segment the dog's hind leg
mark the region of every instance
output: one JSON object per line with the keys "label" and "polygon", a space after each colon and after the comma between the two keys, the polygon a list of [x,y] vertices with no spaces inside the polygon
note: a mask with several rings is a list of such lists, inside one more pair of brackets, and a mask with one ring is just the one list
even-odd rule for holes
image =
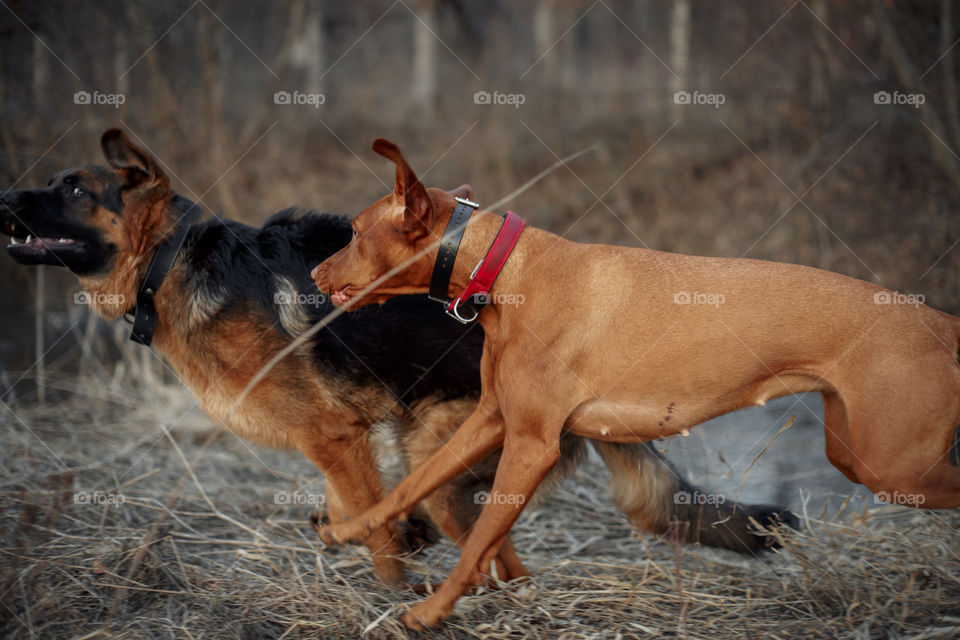
{"label": "dog's hind leg", "polygon": [[653,443],[637,443],[627,444],[599,441],[590,442],[612,473],[614,502],[633,524],[646,532],[661,535],[674,529],[681,542],[703,544],[747,553],[777,546],[772,538],[754,534],[751,517],[763,526],[782,524],[797,528],[799,524],[795,515],[785,508],[768,505],[737,505],[721,496],[705,505],[693,500],[695,494],[707,492],[686,482],[666,459],[655,450]]}
{"label": "dog's hind leg", "polygon": [[856,460],[850,445],[848,423],[846,408],[840,395],[834,391],[823,391],[821,395],[824,408],[824,417],[826,454],[830,462],[850,480],[855,483],[859,483],[854,468]]}
{"label": "dog's hind leg", "polygon": [[[867,486],[881,501],[925,508],[951,508],[960,506],[960,469],[950,464],[949,457],[960,412],[960,373],[951,357],[947,362],[939,352],[933,352],[925,359],[904,359],[911,368],[901,367],[896,378],[887,377],[887,369],[872,371],[858,370],[856,377],[837,379],[835,386],[847,410],[851,464],[857,480]],[[909,385],[902,384],[903,379],[917,381]]]}

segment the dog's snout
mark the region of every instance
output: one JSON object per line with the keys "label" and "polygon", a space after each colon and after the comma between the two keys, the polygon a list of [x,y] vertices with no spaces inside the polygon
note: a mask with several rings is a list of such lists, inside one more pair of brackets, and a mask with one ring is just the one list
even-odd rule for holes
{"label": "dog's snout", "polygon": [[26,203],[26,198],[30,193],[29,191],[13,190],[6,190],[4,191],[0,191],[0,203],[3,209],[12,210],[25,208]]}
{"label": "dog's snout", "polygon": [[21,192],[5,190],[6,191],[0,191],[0,215],[9,214],[20,208],[20,202],[19,193]]}

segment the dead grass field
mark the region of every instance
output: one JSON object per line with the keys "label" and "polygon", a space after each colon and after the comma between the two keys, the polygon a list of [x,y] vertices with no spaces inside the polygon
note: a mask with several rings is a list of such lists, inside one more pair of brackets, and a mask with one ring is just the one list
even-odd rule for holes
{"label": "dead grass field", "polygon": [[[618,638],[663,637],[696,638],[954,638],[960,636],[960,512],[907,511],[893,506],[856,513],[803,514],[804,531],[782,537],[784,550],[755,560],[709,549],[676,547],[667,540],[638,536],[609,503],[606,470],[594,459],[538,508],[528,510],[514,529],[515,544],[534,575],[533,582],[463,599],[452,618],[436,631],[421,635],[404,630],[396,616],[418,596],[384,587],[374,577],[364,551],[356,547],[324,548],[307,523],[311,505],[276,505],[274,493],[300,489],[304,495],[322,494],[322,478],[298,454],[253,447],[207,421],[185,389],[163,385],[150,401],[136,400],[120,386],[105,386],[54,406],[21,405],[0,417],[0,550],[0,636],[7,638]],[[413,578],[439,582],[456,561],[457,550],[446,541],[406,560]],[[91,504],[123,495],[123,504]],[[101,496],[77,505],[74,495]]]}

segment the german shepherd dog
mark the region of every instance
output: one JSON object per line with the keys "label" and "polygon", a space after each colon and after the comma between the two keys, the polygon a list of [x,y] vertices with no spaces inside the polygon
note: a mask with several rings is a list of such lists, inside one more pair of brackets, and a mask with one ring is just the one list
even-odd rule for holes
{"label": "german shepherd dog", "polygon": [[[474,409],[480,388],[479,364],[484,334],[477,328],[465,328],[447,317],[424,296],[399,298],[384,305],[340,316],[278,364],[234,411],[233,400],[267,361],[333,309],[310,279],[310,269],[348,244],[353,234],[348,218],[292,209],[273,214],[260,229],[216,217],[198,223],[195,204],[174,193],[154,157],[132,144],[120,130],[112,129],[103,134],[100,144],[110,167],[88,166],[59,172],[45,188],[0,193],[0,228],[12,239],[7,252],[19,263],[64,266],[77,275],[94,311],[110,320],[130,312],[159,248],[183,225],[189,225],[181,247],[154,298],[156,321],[154,344],[212,418],[244,437],[264,445],[298,449],[326,475],[328,516],[334,523],[361,513],[382,499],[382,481],[368,436],[374,424],[388,422],[397,434],[408,469],[419,465],[437,451]],[[796,525],[793,514],[775,506],[691,505],[675,498],[678,493],[694,491],[650,445],[590,441],[612,473],[615,503],[637,527],[658,535],[675,528],[679,539],[748,552],[764,548],[769,538],[753,531],[750,518],[763,525],[782,521]],[[475,494],[490,490],[499,458],[498,451],[423,500],[425,514],[451,539],[462,544],[482,508]],[[366,540],[377,576],[390,585],[403,582],[402,537],[393,524],[374,531]],[[585,450],[584,439],[570,435],[563,438],[561,461],[550,479],[555,483],[575,468]],[[498,578],[506,580],[527,574],[508,541],[493,562]],[[452,193],[472,198],[468,186]]]}

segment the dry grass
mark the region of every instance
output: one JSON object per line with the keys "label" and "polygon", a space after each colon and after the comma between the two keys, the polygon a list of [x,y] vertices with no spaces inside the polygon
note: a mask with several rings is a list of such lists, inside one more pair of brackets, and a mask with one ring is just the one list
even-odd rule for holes
{"label": "dry grass", "polygon": [[[307,524],[308,505],[275,505],[273,493],[301,487],[307,495],[322,491],[316,471],[296,454],[253,448],[210,424],[183,389],[163,386],[160,396],[131,411],[127,397],[105,390],[52,406],[17,406],[3,414],[0,543],[2,547],[0,634],[4,637],[228,638],[427,637],[407,632],[397,621],[398,612],[418,597],[380,585],[360,548],[324,549]],[[784,551],[755,560],[708,549],[676,548],[666,540],[638,537],[607,501],[603,467],[592,460],[542,507],[525,514],[513,531],[517,546],[535,576],[532,583],[462,599],[454,616],[434,634],[445,638],[628,638],[648,636],[700,638],[753,637],[885,637],[946,638],[960,636],[960,553],[958,512],[907,511],[888,507],[860,514],[804,515],[804,531],[783,538]],[[446,542],[408,559],[410,573],[417,579],[439,582],[456,561],[456,549]],[[123,494],[122,506],[74,504],[74,492]]]}

